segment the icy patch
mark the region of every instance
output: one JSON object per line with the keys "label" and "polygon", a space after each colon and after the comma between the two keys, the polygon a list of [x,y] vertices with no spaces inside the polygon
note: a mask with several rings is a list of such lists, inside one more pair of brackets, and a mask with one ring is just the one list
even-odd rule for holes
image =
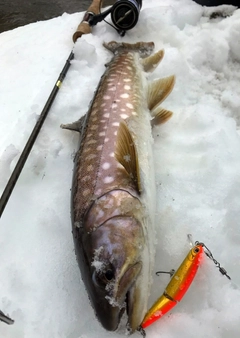
{"label": "icy patch", "polygon": [[103,246],[102,246],[97,249],[95,249],[94,254],[93,260],[91,264],[93,266],[94,266],[97,272],[102,271],[105,265],[105,263],[104,262],[100,260],[101,253],[103,252],[104,248]]}
{"label": "icy patch", "polygon": [[106,289],[105,287],[106,291],[110,292],[114,290],[115,286],[115,280],[112,281],[106,284]]}
{"label": "icy patch", "polygon": [[126,162],[131,162],[131,157],[128,153],[127,155],[124,155],[123,157]]}
{"label": "icy patch", "polygon": [[109,304],[113,306],[114,307],[119,307],[120,309],[124,307],[124,304],[123,306],[116,301],[117,300],[112,297],[108,296],[104,297],[108,300]]}

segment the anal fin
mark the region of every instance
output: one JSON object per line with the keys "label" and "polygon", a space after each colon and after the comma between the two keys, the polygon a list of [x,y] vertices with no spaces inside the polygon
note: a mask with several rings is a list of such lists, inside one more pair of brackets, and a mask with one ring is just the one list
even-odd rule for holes
{"label": "anal fin", "polygon": [[174,86],[175,82],[175,76],[173,75],[168,77],[156,80],[149,84],[148,91],[148,106],[150,110],[154,110],[171,92]]}
{"label": "anal fin", "polygon": [[138,158],[136,147],[132,136],[127,125],[124,121],[121,121],[120,125],[119,125],[116,145],[115,156],[119,163],[122,165],[133,180],[136,186],[137,190],[140,194],[141,190],[140,174]]}
{"label": "anal fin", "polygon": [[149,72],[153,71],[158,65],[161,61],[164,55],[164,50],[159,50],[159,51],[152,55],[148,57],[141,60],[142,66],[143,64],[144,71]]}

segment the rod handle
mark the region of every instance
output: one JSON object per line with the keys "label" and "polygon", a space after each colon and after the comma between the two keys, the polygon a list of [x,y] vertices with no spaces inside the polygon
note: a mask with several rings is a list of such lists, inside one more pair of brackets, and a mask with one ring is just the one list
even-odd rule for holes
{"label": "rod handle", "polygon": [[83,19],[77,28],[72,38],[74,43],[76,42],[78,38],[82,36],[84,34],[88,34],[92,32],[92,28],[89,24],[89,20],[91,16],[92,15],[96,15],[100,13],[100,9],[102,5],[102,0],[93,0],[92,3],[86,12],[83,18]]}

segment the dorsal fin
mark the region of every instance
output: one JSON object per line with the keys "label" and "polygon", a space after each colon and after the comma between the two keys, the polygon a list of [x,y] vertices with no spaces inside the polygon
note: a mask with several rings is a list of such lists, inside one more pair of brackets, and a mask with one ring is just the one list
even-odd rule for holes
{"label": "dorsal fin", "polygon": [[149,84],[148,91],[148,104],[149,110],[153,110],[169,95],[173,88],[175,81],[175,76],[173,75],[168,77],[156,80]]}
{"label": "dorsal fin", "polygon": [[142,66],[143,64],[144,71],[149,72],[153,71],[158,65],[161,61],[164,55],[164,50],[159,50],[159,51],[152,55],[148,57],[141,60]]}
{"label": "dorsal fin", "polygon": [[80,133],[81,133],[82,128],[84,120],[85,120],[85,116],[86,115],[82,116],[79,120],[74,122],[70,124],[62,124],[59,126],[63,129],[67,129],[72,131],[76,131]]}
{"label": "dorsal fin", "polygon": [[136,186],[136,188],[139,193],[141,192],[141,188],[140,175],[138,157],[136,147],[132,136],[127,125],[124,121],[121,121],[118,130],[116,145],[115,156],[118,162],[122,165],[133,180]]}
{"label": "dorsal fin", "polygon": [[154,117],[151,121],[151,126],[158,125],[166,122],[170,119],[173,114],[172,112],[163,108],[159,107],[158,107],[152,112],[152,116],[154,116]]}

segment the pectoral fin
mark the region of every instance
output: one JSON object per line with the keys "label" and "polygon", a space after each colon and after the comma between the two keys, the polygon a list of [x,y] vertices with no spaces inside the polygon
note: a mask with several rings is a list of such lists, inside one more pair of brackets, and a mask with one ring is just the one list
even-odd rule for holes
{"label": "pectoral fin", "polygon": [[171,111],[164,109],[160,107],[158,107],[152,112],[152,116],[154,116],[152,120],[151,121],[151,126],[158,125],[166,122],[170,119],[173,114]]}
{"label": "pectoral fin", "polygon": [[142,66],[143,64],[144,71],[149,72],[153,71],[158,65],[161,61],[164,55],[164,50],[159,50],[158,52],[153,55],[150,56],[141,60]]}
{"label": "pectoral fin", "polygon": [[141,188],[140,175],[138,158],[135,144],[132,136],[128,128],[128,127],[124,121],[122,121],[119,126],[116,145],[115,156],[119,163],[122,165],[133,180],[136,186],[136,188],[139,193],[141,192]]}
{"label": "pectoral fin", "polygon": [[174,86],[175,80],[175,76],[170,76],[165,78],[156,80],[149,84],[148,91],[148,104],[149,110],[154,110],[171,92]]}
{"label": "pectoral fin", "polygon": [[85,115],[83,116],[79,119],[80,120],[74,122],[70,124],[62,124],[59,126],[63,129],[67,129],[72,131],[76,131],[80,133],[81,133],[82,127],[85,119]]}

